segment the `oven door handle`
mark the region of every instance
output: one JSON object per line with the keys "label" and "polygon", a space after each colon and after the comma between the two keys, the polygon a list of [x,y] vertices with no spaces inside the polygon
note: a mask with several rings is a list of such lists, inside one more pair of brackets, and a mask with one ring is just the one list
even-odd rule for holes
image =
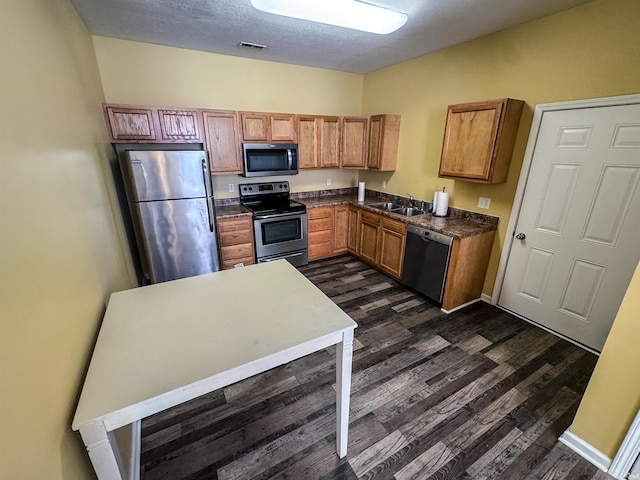
{"label": "oven door handle", "polygon": [[256,214],[254,215],[254,219],[259,220],[263,220],[275,218],[283,219],[290,218],[300,217],[302,215],[306,213],[307,212],[293,212],[295,213],[287,214],[276,214],[264,215]]}

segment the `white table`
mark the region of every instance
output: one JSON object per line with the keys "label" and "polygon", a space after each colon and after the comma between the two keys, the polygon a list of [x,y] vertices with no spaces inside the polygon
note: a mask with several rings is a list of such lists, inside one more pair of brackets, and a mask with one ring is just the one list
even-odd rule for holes
{"label": "white table", "polygon": [[[139,472],[123,465],[113,431],[132,423],[139,434],[140,419],[332,345],[337,345],[337,452],[340,457],[346,456],[353,336],[356,323],[299,272],[286,261],[281,260],[148,286],[115,293],[111,296],[90,363],[72,426],[73,430],[79,430],[99,479],[136,478]],[[133,451],[134,459],[139,455],[139,437]]]}

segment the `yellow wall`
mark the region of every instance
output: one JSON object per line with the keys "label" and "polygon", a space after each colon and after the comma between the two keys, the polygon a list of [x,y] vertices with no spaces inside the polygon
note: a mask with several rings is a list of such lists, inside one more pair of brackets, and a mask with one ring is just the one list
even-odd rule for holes
{"label": "yellow wall", "polygon": [[[539,103],[640,93],[640,3],[636,0],[597,0],[592,3],[450,48],[367,75],[364,84],[364,113],[398,113],[402,115],[398,168],[395,173],[363,172],[359,177],[370,188],[381,190],[381,180],[387,180],[387,190],[404,196],[407,192],[418,198],[432,198],[434,191],[446,186],[451,193],[450,202],[451,206],[500,216],[500,224],[483,290],[487,295],[492,293],[503,243],[535,107]],[[507,183],[489,186],[437,178],[447,105],[504,97],[516,98],[526,101],[516,145]],[[492,198],[491,208],[487,210],[478,209],[477,204],[479,196]]]}
{"label": "yellow wall", "polygon": [[71,431],[71,421],[90,352],[109,292],[130,287],[129,268],[122,249],[119,228],[110,203],[111,193],[105,170],[107,140],[100,109],[103,93],[90,37],[68,0],[14,0],[2,3],[0,18],[1,112],[0,121],[0,321],[0,477],[8,479],[86,479],[94,476],[78,433]]}
{"label": "yellow wall", "polygon": [[[107,102],[225,109],[336,115],[352,115],[361,113],[363,76],[330,70],[290,65],[133,42],[96,36],[94,43]],[[289,181],[293,192],[327,189],[327,178],[331,179],[331,189],[357,186],[358,171],[333,169],[305,173],[284,178]],[[213,177],[215,198],[237,197],[238,193],[228,193],[228,185],[246,182],[244,178],[234,175],[217,175]]]}
{"label": "yellow wall", "polygon": [[636,414],[640,408],[640,328],[639,324],[640,310],[640,263],[639,263],[615,320],[570,430],[609,457],[613,458]]}

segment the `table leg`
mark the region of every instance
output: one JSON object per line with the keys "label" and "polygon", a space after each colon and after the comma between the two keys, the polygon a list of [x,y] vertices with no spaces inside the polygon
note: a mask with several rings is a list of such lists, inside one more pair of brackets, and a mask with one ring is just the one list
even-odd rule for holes
{"label": "table leg", "polygon": [[98,479],[113,480],[126,478],[122,462],[115,438],[112,432],[107,431],[102,423],[96,421],[96,423],[84,425],[79,428],[81,436],[86,447]]}
{"label": "table leg", "polygon": [[353,329],[343,332],[342,342],[337,345],[336,352],[336,391],[337,395],[336,404],[337,410],[336,414],[337,424],[337,432],[336,436],[337,446],[337,452],[340,458],[345,457],[347,452],[348,436],[349,412],[352,363],[353,341]]}

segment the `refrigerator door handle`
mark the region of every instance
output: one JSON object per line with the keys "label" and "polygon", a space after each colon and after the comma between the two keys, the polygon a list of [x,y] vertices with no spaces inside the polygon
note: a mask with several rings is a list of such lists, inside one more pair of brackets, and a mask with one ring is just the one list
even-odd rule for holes
{"label": "refrigerator door handle", "polygon": [[205,158],[203,158],[202,161],[202,166],[203,180],[205,188],[206,196],[209,197],[213,196],[211,181],[210,174],[207,162]]}
{"label": "refrigerator door handle", "polygon": [[206,198],[207,210],[209,222],[209,227],[211,232],[214,232],[215,228],[215,224],[213,216],[214,214],[213,199],[214,198],[210,196]]}

